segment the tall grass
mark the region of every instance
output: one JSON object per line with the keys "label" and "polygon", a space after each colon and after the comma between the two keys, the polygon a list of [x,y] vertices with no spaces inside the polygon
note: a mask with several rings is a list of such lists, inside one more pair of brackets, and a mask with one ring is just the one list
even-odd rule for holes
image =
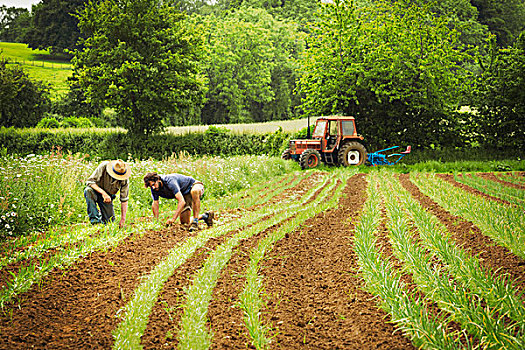
{"label": "tall grass", "polygon": [[[21,158],[7,156],[0,159],[0,238],[28,235],[34,232],[46,230],[50,226],[86,222],[86,208],[83,192],[86,180],[98,164],[98,161],[91,161],[82,156],[63,155],[59,152],[42,156],[31,155]],[[257,183],[298,169],[296,164],[278,159],[264,156],[240,156],[228,158],[212,157],[197,158],[181,155],[162,161],[147,160],[143,161],[128,159],[132,171],[128,217],[131,221],[137,217],[150,215],[151,199],[151,192],[143,187],[143,177],[146,173],[154,171],[160,174],[179,173],[192,176],[205,183],[205,199],[223,196],[249,187]],[[173,210],[176,204],[172,201],[161,199],[161,212]],[[114,203],[116,215],[121,215],[117,197]]]}

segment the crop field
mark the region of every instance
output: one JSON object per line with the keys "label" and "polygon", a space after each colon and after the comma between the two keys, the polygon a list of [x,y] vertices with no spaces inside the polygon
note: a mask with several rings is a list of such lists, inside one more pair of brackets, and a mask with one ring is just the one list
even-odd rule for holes
{"label": "crop field", "polygon": [[[525,172],[440,174],[429,172],[398,173],[387,167],[362,173],[359,168],[336,168],[300,171],[295,163],[267,157],[190,158],[183,155],[160,162],[128,160],[133,170],[127,227],[87,225],[82,193],[83,181],[97,164],[80,157],[56,154],[3,159],[0,171],[0,213],[3,238],[0,242],[0,349],[209,349],[525,349]],[[203,209],[217,212],[214,226],[191,233],[178,224],[167,228],[163,223],[176,207],[175,201],[162,201],[160,222],[150,220],[150,193],[140,182],[146,171],[186,173],[206,183]]]}

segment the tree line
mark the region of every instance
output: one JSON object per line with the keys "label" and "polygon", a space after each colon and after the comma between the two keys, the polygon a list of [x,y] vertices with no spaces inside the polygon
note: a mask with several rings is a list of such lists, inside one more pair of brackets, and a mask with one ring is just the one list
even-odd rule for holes
{"label": "tree line", "polygon": [[[138,140],[160,131],[168,125],[243,123],[289,119],[309,115],[343,114],[356,116],[360,130],[375,147],[397,143],[410,143],[417,147],[461,147],[466,146],[515,147],[519,153],[525,146],[524,114],[525,6],[522,0],[445,0],[437,2],[426,0],[342,0],[322,1],[300,0],[221,0],[217,1],[197,0],[43,0],[30,11],[0,7],[0,39],[8,41],[23,41],[33,48],[46,48],[71,56],[74,69],[69,94],[50,104],[40,85],[35,84],[41,102],[23,110],[32,118],[24,117],[18,109],[0,110],[2,126],[32,126],[48,111],[64,115],[103,120],[105,124],[123,126]],[[6,83],[25,73],[0,63],[0,78]],[[0,105],[4,106],[16,96],[13,89],[1,93],[5,98]],[[108,118],[103,108],[112,108],[115,112]]]}

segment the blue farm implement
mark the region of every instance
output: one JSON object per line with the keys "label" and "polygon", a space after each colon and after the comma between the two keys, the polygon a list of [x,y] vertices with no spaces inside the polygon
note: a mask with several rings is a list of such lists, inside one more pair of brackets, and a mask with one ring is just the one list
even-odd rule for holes
{"label": "blue farm implement", "polygon": [[402,152],[398,153],[393,153],[387,154],[387,152],[396,149],[401,146],[393,146],[388,148],[377,151],[373,153],[367,153],[367,165],[373,166],[382,165],[394,165],[399,162],[402,158],[411,152],[411,146],[408,146],[406,150]]}

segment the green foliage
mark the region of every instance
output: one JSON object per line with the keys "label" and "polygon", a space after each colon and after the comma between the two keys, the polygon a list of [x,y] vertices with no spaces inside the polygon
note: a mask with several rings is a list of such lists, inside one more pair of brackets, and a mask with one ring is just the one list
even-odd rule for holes
{"label": "green foliage", "polygon": [[525,30],[512,47],[497,50],[494,54],[492,64],[486,66],[485,70],[476,82],[475,103],[478,112],[477,119],[482,128],[481,132],[483,136],[479,142],[498,148],[512,148],[519,154],[525,152],[525,125],[524,121],[525,109]]}
{"label": "green foliage", "polygon": [[460,67],[471,58],[459,42],[457,31],[448,28],[449,22],[443,18],[437,18],[428,7],[419,7],[404,1],[390,2],[375,2],[369,7],[357,7],[350,1],[337,0],[323,5],[318,21],[312,28],[313,35],[309,38],[309,48],[302,61],[300,87],[305,96],[304,109],[311,115],[340,113],[356,116],[360,131],[374,148],[397,143],[408,143],[421,148],[428,147],[429,143],[453,145],[461,143],[453,132],[456,121],[449,117],[462,101],[467,85],[467,72]]}
{"label": "green foliage", "polygon": [[481,24],[485,25],[489,28],[490,32],[496,35],[498,46],[503,47],[511,45],[517,38],[520,32],[524,29],[525,15],[525,2],[522,0],[471,0],[472,5],[476,7],[479,14],[478,19]]}
{"label": "green foliage", "polygon": [[302,50],[302,40],[294,24],[276,19],[262,9],[242,8],[223,16],[195,16],[193,20],[205,26],[208,50],[204,67],[208,80],[207,99],[201,113],[201,120],[206,124],[219,124],[257,122],[290,118],[296,103],[293,96],[296,75],[294,59]]}
{"label": "green foliage", "polygon": [[472,5],[470,0],[443,0],[439,1],[429,0],[416,0],[411,2],[417,4],[421,7],[427,7],[431,12],[445,20],[449,28],[458,32],[459,40],[464,44],[477,46],[481,45],[487,34],[487,28],[478,22],[478,12],[475,6]]}
{"label": "green foliage", "polygon": [[[289,138],[289,134],[278,131],[274,133],[262,134],[235,134],[220,128],[209,128],[212,130],[202,133],[191,133],[180,135],[165,133],[150,137],[138,146],[122,132],[92,131],[88,129],[68,130],[31,129],[19,130],[11,128],[2,128],[0,132],[0,143],[9,149],[10,154],[26,155],[31,153],[44,154],[57,147],[64,152],[87,154],[91,157],[99,157],[105,159],[113,159],[125,157],[123,155],[129,154],[136,158],[146,158],[162,159],[182,152],[193,155],[220,155],[224,156],[243,155],[266,155],[278,156],[281,152],[281,145]],[[80,119],[74,122],[79,123]],[[65,126],[62,121],[61,126]]]}
{"label": "green foliage", "polygon": [[75,52],[74,65],[80,87],[84,89],[88,101],[93,101],[95,105],[114,108],[119,118],[119,124],[125,127],[135,138],[159,131],[163,128],[162,120],[191,106],[199,106],[203,97],[204,79],[199,75],[198,62],[202,53],[202,45],[203,41],[198,29],[189,24],[183,15],[164,2],[160,3],[155,0],[109,0],[105,1],[89,1],[84,9],[78,14],[80,31],[87,37],[83,42],[85,50]]}
{"label": "green foliage", "polygon": [[38,49],[46,49],[50,48],[55,52],[64,52],[77,48],[77,42],[80,36],[78,25],[78,20],[73,14],[83,8],[85,0],[43,0],[32,7],[31,24],[24,36],[24,42],[28,43],[31,48]]}
{"label": "green foliage", "polygon": [[40,82],[31,80],[27,74],[20,68],[16,66],[7,66],[7,62],[0,56],[0,126],[7,127],[28,127],[35,126],[48,108],[50,102],[47,88]]}
{"label": "green foliage", "polygon": [[43,117],[38,123],[36,127],[39,128],[59,128],[60,126],[60,122],[54,117]]}
{"label": "green foliage", "polygon": [[29,26],[30,22],[30,12],[25,8],[8,7],[3,5],[0,8],[0,41],[21,42],[23,37]]}

